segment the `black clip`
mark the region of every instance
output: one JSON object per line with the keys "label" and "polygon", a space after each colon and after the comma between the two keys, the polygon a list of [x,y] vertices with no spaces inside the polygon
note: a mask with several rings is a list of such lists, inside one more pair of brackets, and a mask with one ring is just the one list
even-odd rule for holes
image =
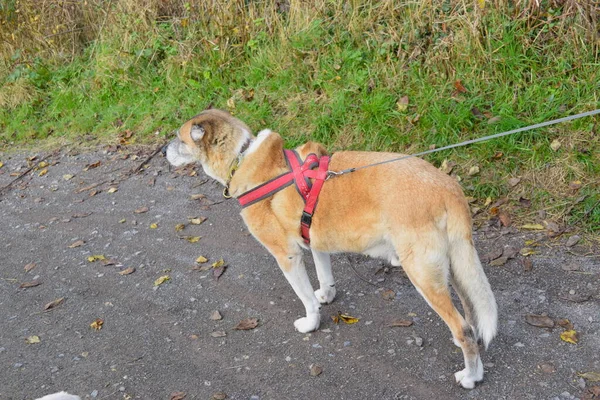
{"label": "black clip", "polygon": [[301,218],[301,224],[306,226],[309,227],[311,226],[312,220],[312,214],[310,214],[305,211],[303,211]]}

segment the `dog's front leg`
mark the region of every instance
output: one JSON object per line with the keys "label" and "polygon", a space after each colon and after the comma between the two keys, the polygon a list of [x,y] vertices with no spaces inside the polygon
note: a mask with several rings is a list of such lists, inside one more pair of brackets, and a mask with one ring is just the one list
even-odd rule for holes
{"label": "dog's front leg", "polygon": [[320,288],[314,292],[318,300],[322,304],[328,304],[332,302],[336,294],[335,282],[333,276],[331,267],[330,254],[311,249],[320,286]]}
{"label": "dog's front leg", "polygon": [[294,322],[294,326],[299,332],[306,333],[318,329],[320,322],[320,305],[314,293],[302,258],[302,253],[283,256],[276,256],[278,263],[286,278],[299,298],[302,302],[306,311],[306,317],[298,319]]}

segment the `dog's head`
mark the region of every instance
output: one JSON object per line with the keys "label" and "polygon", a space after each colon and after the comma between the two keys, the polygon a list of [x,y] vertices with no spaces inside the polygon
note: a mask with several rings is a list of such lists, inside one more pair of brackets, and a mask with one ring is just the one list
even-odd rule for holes
{"label": "dog's head", "polygon": [[197,162],[201,163],[206,174],[224,184],[226,182],[229,167],[247,141],[252,138],[251,130],[242,122],[225,111],[214,109],[210,109],[204,111],[182,125],[177,134],[177,138],[170,142],[166,150],[166,158],[172,165],[177,167]]}

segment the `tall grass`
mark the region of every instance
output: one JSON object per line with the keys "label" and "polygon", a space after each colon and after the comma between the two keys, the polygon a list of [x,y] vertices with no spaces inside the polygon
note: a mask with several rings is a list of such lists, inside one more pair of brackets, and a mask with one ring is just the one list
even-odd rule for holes
{"label": "tall grass", "polygon": [[[0,5],[0,146],[7,147],[48,138],[59,142],[93,138],[105,142],[117,142],[119,132],[134,131],[133,140],[141,142],[164,136],[208,104],[229,109],[257,130],[265,126],[280,131],[291,146],[309,139],[322,141],[331,149],[359,149],[413,152],[598,107],[600,83],[600,2],[593,0],[380,0],[253,1],[249,0],[4,0]],[[600,145],[594,118],[430,157],[437,164],[445,158],[458,162],[453,173],[461,177],[468,194],[482,201],[487,197],[531,198],[537,207],[548,208],[551,218],[570,222],[583,216],[600,231],[600,209],[589,210],[599,198]],[[514,189],[506,181],[515,175],[524,178]],[[574,207],[559,204],[588,195]],[[473,165],[479,166],[482,173],[469,177],[468,172]],[[549,147],[555,139],[562,144],[556,152]],[[579,180],[583,186],[575,191],[569,183]],[[523,214],[535,219],[536,214],[523,210]]]}

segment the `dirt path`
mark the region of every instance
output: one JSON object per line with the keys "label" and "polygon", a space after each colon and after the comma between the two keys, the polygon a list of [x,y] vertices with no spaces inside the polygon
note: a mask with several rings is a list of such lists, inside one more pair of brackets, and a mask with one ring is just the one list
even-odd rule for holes
{"label": "dirt path", "polygon": [[[577,373],[600,372],[600,278],[600,257],[583,243],[566,248],[567,236],[549,241],[544,233],[524,233],[487,226],[476,231],[476,242],[481,256],[504,250],[504,255],[523,249],[526,240],[539,240],[531,271],[523,267],[523,256],[517,254],[501,266],[485,265],[500,308],[500,333],[483,357],[487,379],[471,392],[455,386],[452,373],[462,368],[462,353],[451,343],[449,331],[416,292],[402,272],[380,261],[356,255],[337,255],[332,259],[339,293],[335,302],[323,309],[321,330],[311,334],[296,333],[291,322],[304,311],[267,252],[247,233],[234,200],[222,202],[221,188],[201,173],[191,177],[171,172],[162,156],[154,157],[141,174],[126,175],[143,160],[118,153],[97,152],[78,155],[59,154],[48,159],[47,173],[39,176],[43,168],[31,172],[0,198],[0,399],[30,399],[62,389],[89,399],[169,399],[173,392],[187,392],[187,399],[209,399],[219,391],[234,399],[515,399],[592,398],[600,389]],[[554,320],[567,318],[579,334],[579,344],[570,344],[560,339],[562,327],[542,328],[526,324],[525,315],[546,313]],[[26,171],[26,155],[0,155],[0,188],[15,178],[11,173]],[[228,267],[217,281],[211,271],[193,270],[194,260],[202,255],[211,263],[223,258]],[[354,325],[334,324],[330,317],[340,311],[361,319]],[[251,331],[232,330],[241,320],[258,317],[260,325]],[[389,327],[396,318],[414,321],[411,327]],[[92,255],[102,255],[116,264],[87,261]],[[45,304],[62,297],[63,303],[44,313]],[[310,376],[311,364],[323,367],[320,376]],[[98,331],[89,326],[97,317],[105,321]],[[155,279],[168,274],[171,280],[154,287]],[[40,286],[18,289],[23,282],[41,282]],[[191,217],[207,217],[201,225],[190,224]],[[222,320],[209,319],[214,310],[220,310]],[[131,275],[118,274],[128,266],[136,269]],[[203,194],[206,198],[191,200],[191,194]],[[182,236],[202,238],[194,244]],[[182,231],[175,231],[176,224],[186,224]],[[213,332],[225,332],[226,336],[212,337]],[[78,247],[69,247],[79,240],[86,242]],[[28,273],[23,267],[36,263]],[[316,278],[309,259],[312,279]],[[136,214],[144,206],[149,211]]]}

